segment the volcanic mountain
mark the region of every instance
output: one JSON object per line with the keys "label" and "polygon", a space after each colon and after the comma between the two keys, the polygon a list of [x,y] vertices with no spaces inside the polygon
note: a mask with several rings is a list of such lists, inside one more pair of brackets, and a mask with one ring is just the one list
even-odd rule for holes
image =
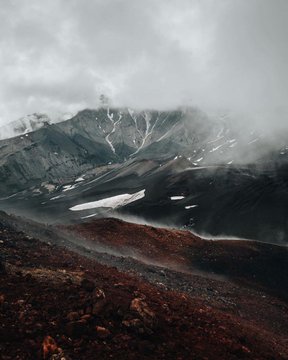
{"label": "volcanic mountain", "polygon": [[272,147],[266,136],[247,129],[239,135],[225,117],[215,120],[197,109],[190,108],[171,111],[134,111],[130,109],[112,109],[107,107],[96,110],[84,110],[69,120],[53,124],[47,122],[39,129],[24,135],[0,141],[1,208],[9,212],[21,214],[46,222],[66,222],[82,221],[90,217],[114,216],[128,218],[134,217],[138,221],[188,228],[201,233],[249,238],[270,242],[286,242],[287,226],[285,211],[287,204],[287,147],[284,142]]}

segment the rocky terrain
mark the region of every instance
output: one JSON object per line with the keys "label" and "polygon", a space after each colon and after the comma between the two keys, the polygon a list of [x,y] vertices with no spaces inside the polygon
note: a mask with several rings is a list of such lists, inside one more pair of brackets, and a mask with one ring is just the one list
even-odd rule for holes
{"label": "rocky terrain", "polygon": [[[143,227],[108,219],[69,229],[69,235],[65,237],[63,230],[30,223],[22,219],[12,218],[2,214],[1,218],[0,239],[1,256],[0,293],[0,346],[2,359],[92,359],[99,358],[136,359],[288,359],[287,308],[287,290],[284,279],[281,293],[277,287],[270,287],[281,272],[277,271],[277,258],[283,274],[287,278],[287,256],[285,250],[280,254],[278,247],[248,242],[207,242],[187,232]],[[139,255],[116,254],[116,248],[124,250],[127,246]],[[268,280],[263,282],[259,276],[259,266]],[[274,268],[267,260],[267,252],[273,260]],[[71,231],[81,233],[82,238],[72,235]],[[149,254],[151,261],[143,259]],[[185,255],[187,248],[191,248],[189,254]],[[272,282],[268,281],[270,270]],[[93,237],[97,236],[98,245]],[[25,232],[18,230],[25,227]],[[37,233],[40,240],[34,237]]]}

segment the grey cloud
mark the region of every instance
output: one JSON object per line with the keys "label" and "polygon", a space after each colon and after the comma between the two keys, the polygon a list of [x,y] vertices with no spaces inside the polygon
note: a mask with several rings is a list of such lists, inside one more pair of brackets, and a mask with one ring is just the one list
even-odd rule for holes
{"label": "grey cloud", "polygon": [[6,123],[31,112],[56,111],[64,112],[74,109],[97,106],[99,94],[106,93],[111,97],[114,104],[140,107],[169,108],[184,105],[194,105],[208,110],[220,108],[236,114],[235,119],[253,119],[262,126],[281,129],[286,126],[287,118],[288,73],[286,67],[288,60],[288,49],[286,45],[286,36],[288,28],[288,2],[284,0],[233,0],[149,0],[145,1],[135,0],[51,0],[45,3],[34,0],[2,1],[0,11],[1,30],[0,37],[0,123]]}

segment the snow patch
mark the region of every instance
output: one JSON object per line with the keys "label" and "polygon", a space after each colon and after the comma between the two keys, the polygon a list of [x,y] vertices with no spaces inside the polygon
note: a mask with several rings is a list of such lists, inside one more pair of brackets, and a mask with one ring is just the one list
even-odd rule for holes
{"label": "snow patch", "polygon": [[185,206],[185,209],[188,209],[197,207],[200,205],[195,204],[191,205]]}
{"label": "snow patch", "polygon": [[248,145],[253,143],[259,140],[259,138],[255,138],[257,139],[253,139],[252,141],[248,142]]}
{"label": "snow patch", "polygon": [[64,197],[64,195],[60,195],[50,198],[50,202],[51,201]]}
{"label": "snow patch", "polygon": [[62,193],[63,192],[65,192],[73,189],[77,186],[75,185],[66,185],[64,186],[63,187]]}
{"label": "snow patch", "polygon": [[85,219],[93,217],[98,214],[95,213],[90,215],[82,217],[81,218],[81,219]]}
{"label": "snow patch", "polygon": [[218,146],[209,151],[209,152],[213,152],[219,149],[225,145],[226,144],[222,144]]}
{"label": "snow patch", "polygon": [[173,196],[169,198],[172,200],[172,201],[184,199],[186,197],[182,196]]}
{"label": "snow patch", "polygon": [[74,181],[76,182],[81,182],[85,180],[83,176],[81,176]]}
{"label": "snow patch", "polygon": [[107,198],[106,198],[96,201],[80,204],[77,205],[70,208],[71,211],[80,211],[89,209],[105,207],[108,208],[113,208],[113,209],[121,207],[145,197],[145,189],[142,190],[133,194],[123,194]]}

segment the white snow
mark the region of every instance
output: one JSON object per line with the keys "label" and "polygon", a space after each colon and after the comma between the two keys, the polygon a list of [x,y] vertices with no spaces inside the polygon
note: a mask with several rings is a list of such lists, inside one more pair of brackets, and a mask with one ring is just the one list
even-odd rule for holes
{"label": "white snow", "polygon": [[253,139],[252,141],[248,142],[248,145],[253,143],[259,140],[259,138],[255,138],[257,139]]}
{"label": "white snow", "polygon": [[193,205],[185,206],[185,209],[188,209],[197,207],[200,205],[195,204]]}
{"label": "white snow", "polygon": [[209,141],[208,144],[216,142],[225,137],[223,136],[220,137],[214,140]]}
{"label": "white snow", "polygon": [[234,160],[232,160],[227,163],[228,165],[232,164]]}
{"label": "white snow", "polygon": [[85,180],[83,177],[84,176],[81,176],[74,181],[76,182],[81,182]]}
{"label": "white snow", "polygon": [[220,129],[220,130],[216,136],[218,138],[223,134],[224,130],[224,128]]}
{"label": "white snow", "polygon": [[90,215],[82,217],[81,218],[81,219],[85,219],[93,217],[98,214],[95,213]]}
{"label": "white snow", "polygon": [[203,160],[203,157],[200,158],[194,161],[197,162],[201,162],[199,161]]}
{"label": "white snow", "polygon": [[172,133],[177,124],[176,122],[170,129],[159,138],[155,141],[158,142],[159,142],[165,138],[171,133]]}
{"label": "white snow", "polygon": [[184,199],[186,197],[182,196],[173,196],[169,198],[172,200],[172,201]]}
{"label": "white snow", "polygon": [[133,118],[134,112],[134,110],[130,108],[128,108],[128,112],[131,117]]}
{"label": "white snow", "polygon": [[63,195],[60,195],[50,198],[50,201],[52,201],[63,197]]}
{"label": "white snow", "polygon": [[124,206],[128,204],[136,201],[144,197],[145,197],[145,189],[142,190],[133,194],[123,194],[107,198],[106,198],[96,201],[80,204],[77,205],[70,208],[71,211],[79,211],[89,209],[104,207],[109,208],[113,208],[113,209]]}
{"label": "white snow", "polygon": [[65,192],[73,189],[77,186],[75,185],[65,185],[64,187],[63,185],[63,190],[61,191]]}
{"label": "white snow", "polygon": [[[157,122],[158,122],[159,116],[159,114],[155,122],[151,128],[150,129],[151,121],[152,118],[150,113],[144,112],[144,117],[146,125],[144,134],[142,137],[142,142],[141,144],[135,152],[130,155],[131,156],[136,154],[143,148],[146,143],[147,140],[152,133]],[[141,133],[138,128],[136,119],[133,119],[135,123],[136,129],[141,136]]]}
{"label": "white snow", "polygon": [[237,144],[237,142],[235,142],[230,145],[228,146],[231,148],[235,147]]}
{"label": "white snow", "polygon": [[106,135],[105,139],[114,154],[116,153],[115,149],[112,143],[109,139],[110,136],[115,132],[116,128],[116,127],[121,120],[122,119],[122,115],[123,114],[119,113],[119,117],[117,121],[114,122],[113,117],[114,119],[114,114],[109,112],[109,108],[107,108],[107,116],[112,123],[113,127],[111,132]]}
{"label": "white snow", "polygon": [[213,152],[219,149],[225,145],[226,144],[222,144],[218,146],[209,151],[209,152]]}

